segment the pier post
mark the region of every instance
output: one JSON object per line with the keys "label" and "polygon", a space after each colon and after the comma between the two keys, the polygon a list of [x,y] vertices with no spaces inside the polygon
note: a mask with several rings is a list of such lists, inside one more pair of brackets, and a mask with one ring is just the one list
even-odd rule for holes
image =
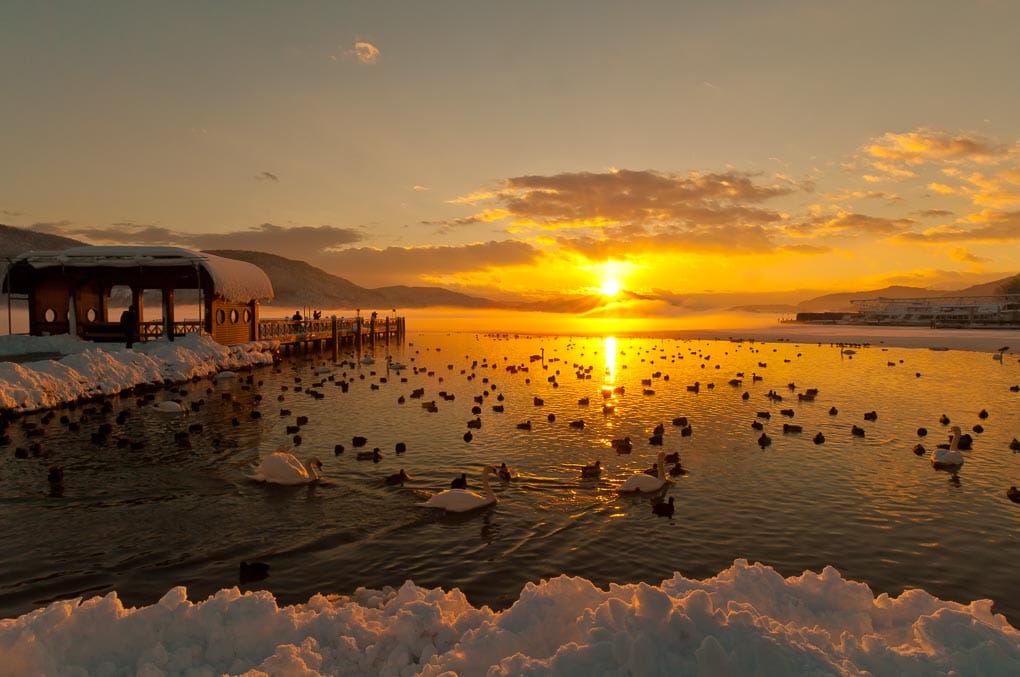
{"label": "pier post", "polygon": [[337,317],[334,314],[331,318],[332,338],[332,358],[334,362],[338,361],[339,353],[339,332],[338,330],[339,326]]}

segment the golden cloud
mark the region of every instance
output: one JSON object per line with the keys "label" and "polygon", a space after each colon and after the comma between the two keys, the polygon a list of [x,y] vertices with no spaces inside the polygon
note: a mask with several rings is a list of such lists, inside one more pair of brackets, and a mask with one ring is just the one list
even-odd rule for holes
{"label": "golden cloud", "polygon": [[888,132],[866,148],[871,157],[914,165],[932,161],[970,160],[977,162],[983,162],[1003,155],[1008,151],[1004,147],[995,145],[980,137],[969,135],[960,135],[954,136],[942,131],[921,128],[912,132],[900,133]]}

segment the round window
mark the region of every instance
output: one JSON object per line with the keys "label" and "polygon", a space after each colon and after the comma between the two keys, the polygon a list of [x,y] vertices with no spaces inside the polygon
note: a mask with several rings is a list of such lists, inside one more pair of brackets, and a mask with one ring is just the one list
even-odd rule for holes
{"label": "round window", "polygon": [[243,319],[246,324],[250,323],[251,321],[251,312],[248,308],[243,311]]}
{"label": "round window", "polygon": [[86,314],[86,319],[87,317],[88,322],[92,323],[96,321],[97,317],[97,311],[93,308],[89,308]]}
{"label": "round window", "polygon": [[55,310],[51,308],[47,308],[43,314],[43,318],[45,322],[51,323],[56,321],[56,314]]}
{"label": "round window", "polygon": [[221,325],[224,324],[226,317],[225,313],[223,309],[219,309],[216,313],[216,322]]}
{"label": "round window", "polygon": [[239,318],[239,314],[237,310],[233,309],[230,313],[230,319],[231,323],[235,324],[237,323]]}

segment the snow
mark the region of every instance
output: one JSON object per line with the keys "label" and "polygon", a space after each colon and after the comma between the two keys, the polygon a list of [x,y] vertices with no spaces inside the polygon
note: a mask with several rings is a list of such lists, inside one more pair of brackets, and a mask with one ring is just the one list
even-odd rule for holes
{"label": "snow", "polygon": [[202,267],[210,275],[217,293],[228,302],[244,303],[253,299],[266,300],[275,297],[271,282],[263,270],[254,264],[178,247],[110,245],[74,247],[58,251],[35,251],[27,252],[15,258],[12,265],[24,262],[36,269],[56,266],[69,267],[150,267],[191,266]]}
{"label": "snow", "polygon": [[94,396],[112,395],[140,384],[180,382],[217,373],[221,370],[244,368],[272,363],[272,352],[277,346],[276,342],[252,342],[229,347],[221,345],[204,335],[190,334],[172,341],[164,339],[147,343],[137,343],[132,350],[117,344],[96,344],[65,336],[40,337],[18,336],[0,336],[0,356],[46,353],[68,353],[57,360],[46,359],[20,363],[0,361],[0,408],[23,412],[54,407],[64,403]]}
{"label": "snow", "polygon": [[831,567],[785,579],[770,567],[739,560],[718,575],[704,580],[688,579],[678,573],[658,586],[641,583],[598,588],[586,579],[564,576],[525,586],[513,606],[501,612],[472,606],[460,591],[422,588],[409,581],[398,589],[360,589],[350,596],[315,595],[305,604],[280,607],[270,593],[224,589],[203,601],[189,602],[185,587],[175,587],[151,607],[125,608],[116,595],[56,602],[15,619],[0,620],[0,654],[12,674],[110,675],[217,674],[280,675],[535,675],[770,675],[847,674],[851,675],[1020,674],[1020,634],[984,600],[965,605],[940,600],[920,590],[909,590],[896,598],[874,596],[866,584],[845,580]]}

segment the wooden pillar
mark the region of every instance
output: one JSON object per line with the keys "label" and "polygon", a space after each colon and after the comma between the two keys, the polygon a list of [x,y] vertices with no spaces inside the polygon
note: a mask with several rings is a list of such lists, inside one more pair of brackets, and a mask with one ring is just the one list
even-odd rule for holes
{"label": "wooden pillar", "polygon": [[377,314],[374,310],[370,318],[370,342],[374,350],[375,345],[376,335],[375,333],[376,329],[376,322]]}
{"label": "wooden pillar", "polygon": [[334,362],[338,361],[339,355],[339,325],[337,317],[333,314],[332,319],[332,357]]}
{"label": "wooden pillar", "polygon": [[77,317],[76,294],[76,287],[73,283],[69,285],[68,316],[69,328],[68,333],[72,336],[79,336]]}
{"label": "wooden pillar", "polygon": [[174,289],[162,288],[162,306],[164,321],[164,328],[163,335],[170,341],[174,341]]}
{"label": "wooden pillar", "polygon": [[388,315],[385,319],[385,336],[386,334],[385,341],[388,346],[389,345],[390,339],[390,319]]}
{"label": "wooden pillar", "polygon": [[259,335],[260,323],[260,305],[257,299],[254,299],[249,302],[249,307],[251,314],[251,325],[249,329],[249,340],[254,341],[261,340]]}

